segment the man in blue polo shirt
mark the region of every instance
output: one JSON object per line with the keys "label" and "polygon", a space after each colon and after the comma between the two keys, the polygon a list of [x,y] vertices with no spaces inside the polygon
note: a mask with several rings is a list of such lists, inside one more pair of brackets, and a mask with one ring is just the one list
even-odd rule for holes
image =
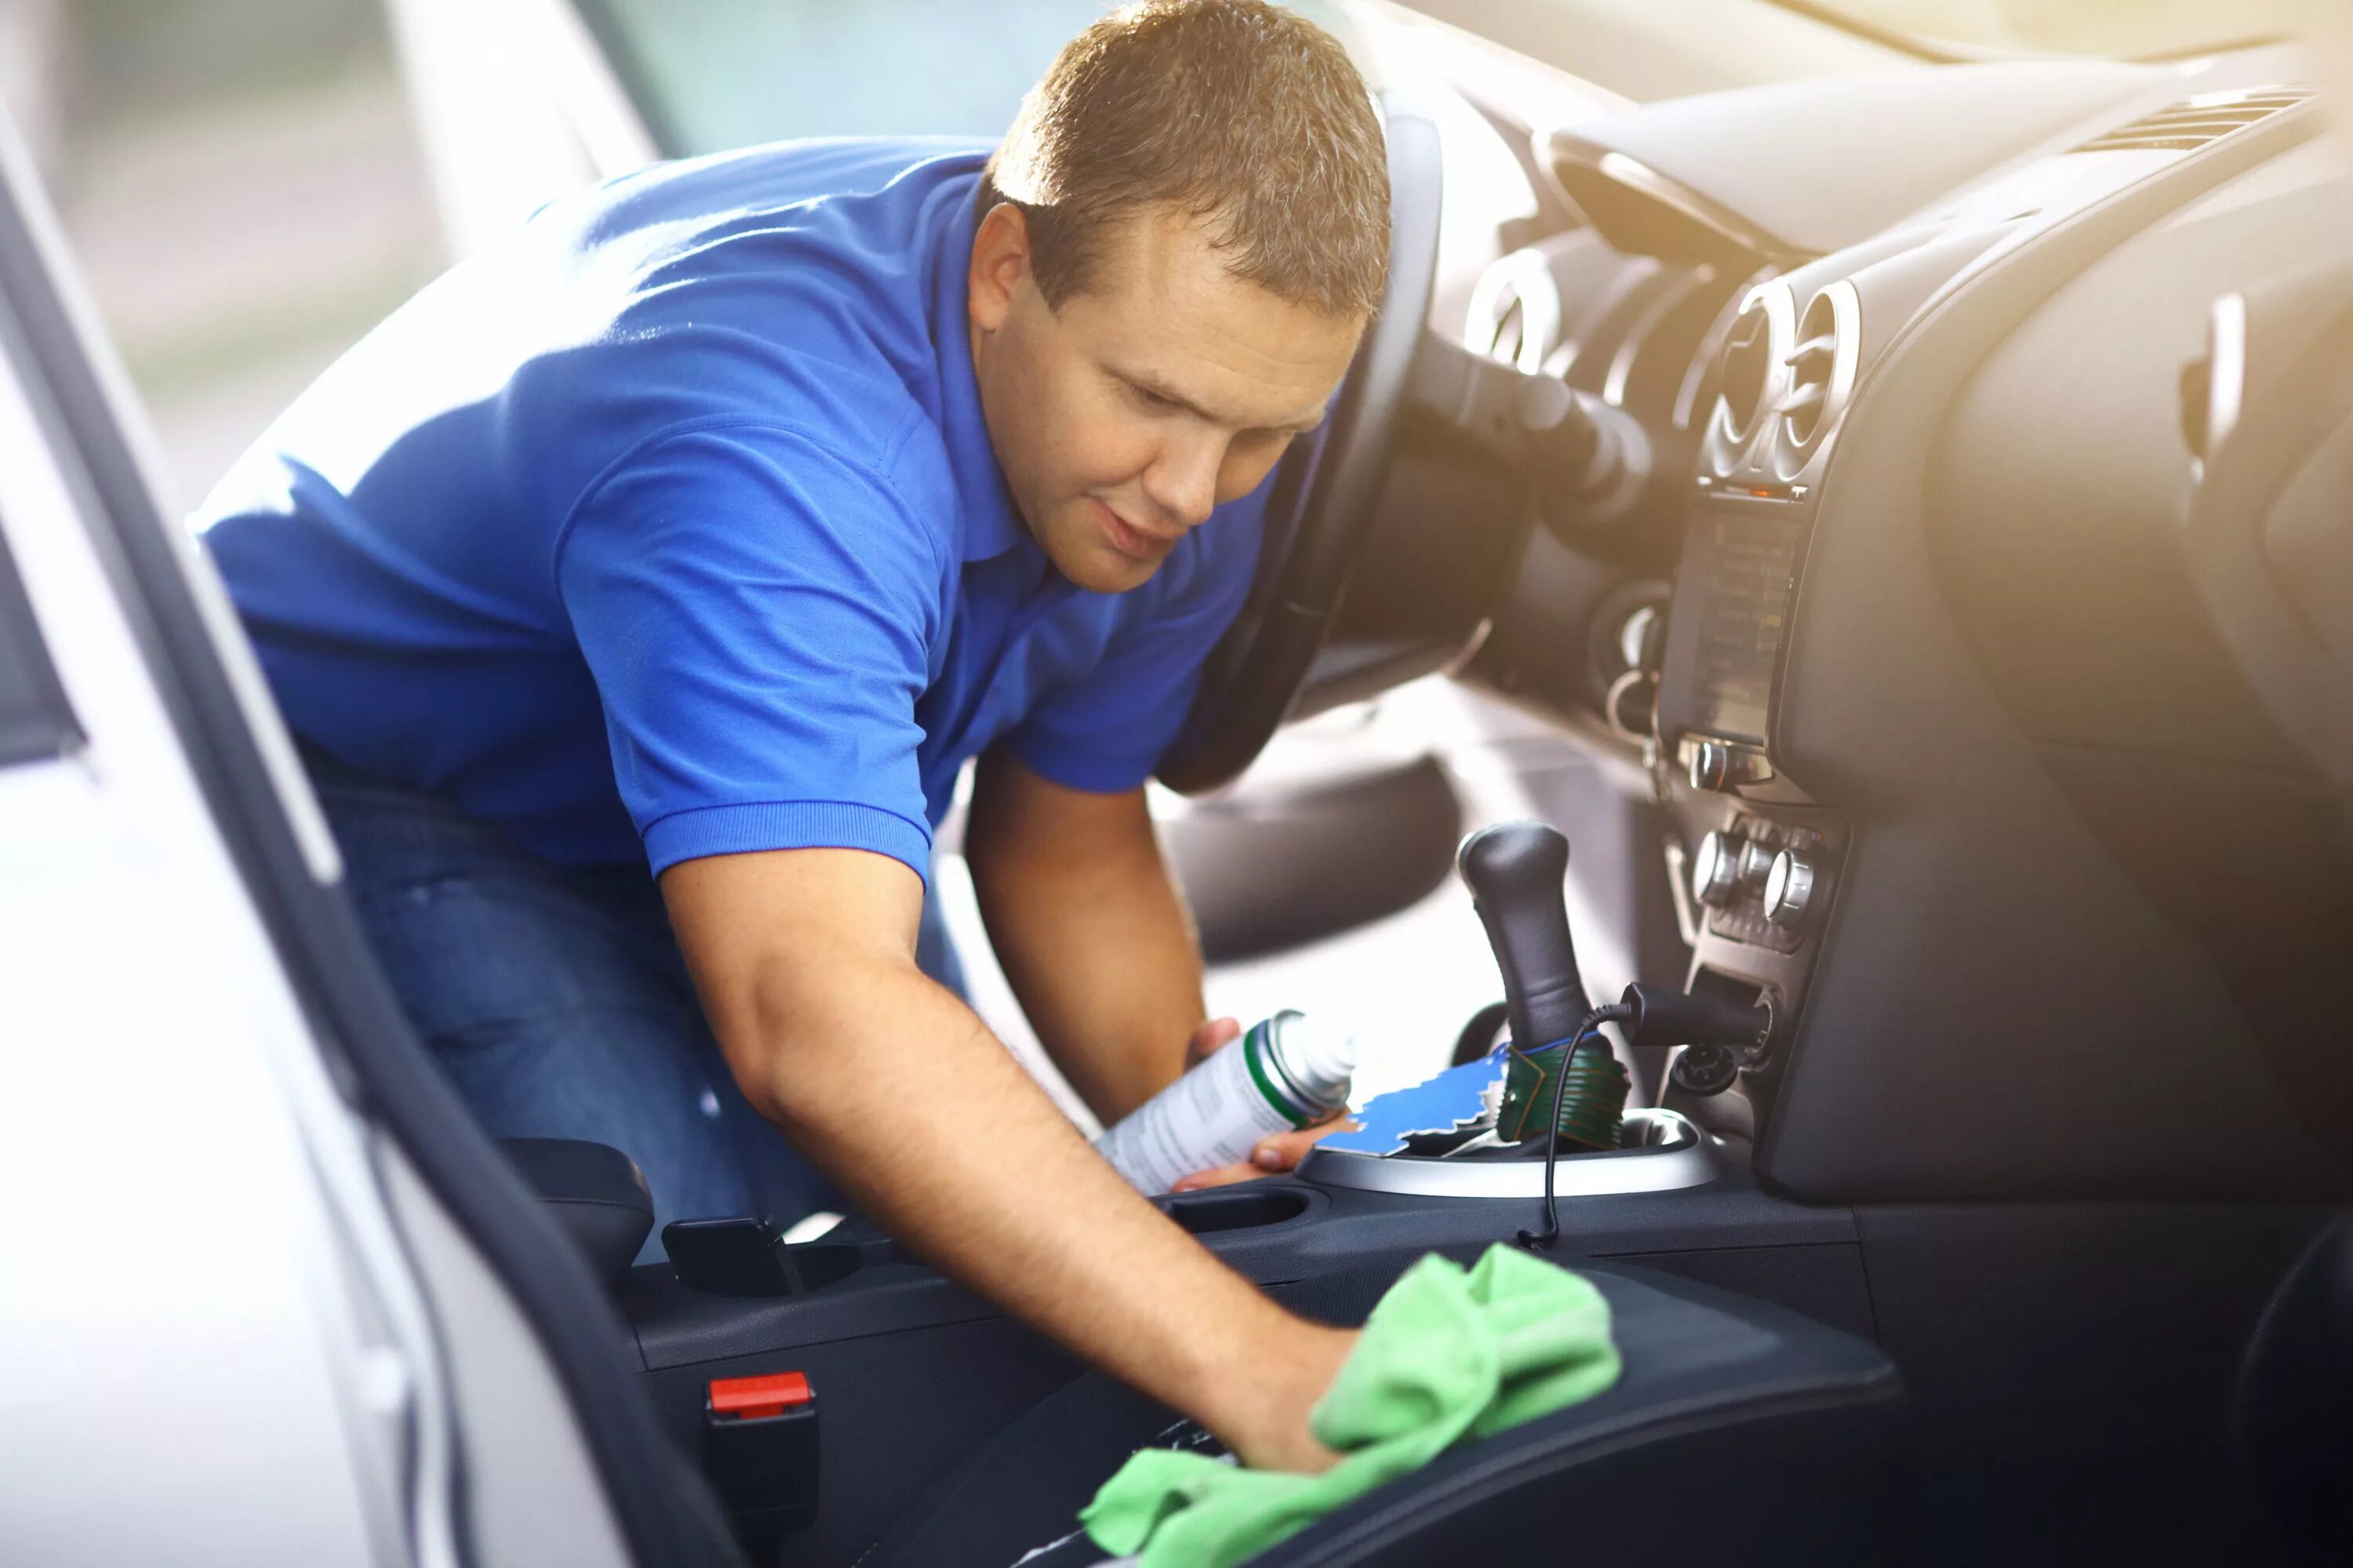
{"label": "man in blue polo shirt", "polygon": [[924,900],[932,839],[965,762],[978,758],[965,848],[994,945],[1041,1040],[1106,1121],[1137,1106],[1231,1028],[1204,1022],[1198,951],[1155,845],[1141,792],[1253,573],[1264,482],[1288,442],[1316,426],[1379,295],[1388,240],[1383,139],[1362,84],[1331,38],[1260,0],[1147,0],[1072,41],[997,149],[872,140],[783,145],[648,170],[543,210],[507,246],[441,278],[329,370],[224,482],[200,519],[344,846],[350,888],[396,990],[471,1106],[494,1134],[596,1139],[638,1160],[662,1217],[807,1211],[831,1183],[935,1261],[1084,1355],[1208,1423],[1254,1462],[1314,1467],[1327,1459],[1304,1423],[1349,1338],[1282,1313],[1124,1186],[963,1004]]}

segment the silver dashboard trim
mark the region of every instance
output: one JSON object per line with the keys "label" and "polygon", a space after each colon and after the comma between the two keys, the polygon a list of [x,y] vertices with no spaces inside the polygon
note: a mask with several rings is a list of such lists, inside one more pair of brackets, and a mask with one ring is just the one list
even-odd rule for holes
{"label": "silver dashboard trim", "polygon": [[2215,299],[2211,309],[2209,323],[2209,379],[2204,450],[2208,459],[2217,452],[2236,429],[2242,414],[2247,369],[2248,305],[2243,294],[2233,291]]}
{"label": "silver dashboard trim", "polygon": [[[1710,1139],[1695,1124],[1674,1111],[1650,1109],[1627,1112],[1627,1124],[1640,1129],[1645,1140],[1636,1146],[1606,1152],[1563,1156],[1556,1164],[1555,1192],[1560,1198],[1672,1191],[1705,1185],[1722,1173]],[[1319,1185],[1409,1195],[1473,1198],[1541,1198],[1544,1189],[1544,1161],[1539,1158],[1493,1160],[1362,1154],[1320,1148],[1311,1150],[1297,1171],[1302,1179]]]}

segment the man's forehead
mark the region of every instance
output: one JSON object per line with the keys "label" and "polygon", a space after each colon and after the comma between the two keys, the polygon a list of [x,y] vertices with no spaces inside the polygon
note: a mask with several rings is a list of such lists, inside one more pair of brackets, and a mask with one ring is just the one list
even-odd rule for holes
{"label": "man's forehead", "polygon": [[1353,353],[1362,322],[1335,317],[1283,299],[1228,270],[1212,218],[1165,207],[1138,214],[1104,232],[1085,288],[1064,302],[1077,315],[1107,368],[1155,393],[1194,407],[1222,422],[1268,428],[1313,426]]}

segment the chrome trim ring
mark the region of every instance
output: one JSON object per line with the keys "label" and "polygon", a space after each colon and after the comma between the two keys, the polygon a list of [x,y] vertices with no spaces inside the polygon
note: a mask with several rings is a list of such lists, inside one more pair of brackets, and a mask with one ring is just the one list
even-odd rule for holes
{"label": "chrome trim ring", "polygon": [[[1722,1173],[1710,1139],[1688,1118],[1670,1110],[1651,1109],[1627,1112],[1626,1123],[1645,1139],[1635,1146],[1599,1153],[1564,1154],[1556,1164],[1555,1194],[1558,1198],[1672,1191],[1705,1185]],[[1541,1198],[1544,1189],[1544,1161],[1540,1157],[1493,1160],[1375,1156],[1319,1148],[1311,1150],[1297,1170],[1301,1179],[1324,1186],[1410,1195],[1466,1198]]]}
{"label": "chrome trim ring", "polygon": [[[1800,441],[1792,424],[1793,409],[1777,407],[1767,428],[1777,456],[1776,473],[1784,480],[1795,478],[1831,436],[1850,403],[1859,373],[1862,306],[1853,283],[1843,279],[1833,281],[1810,299],[1796,316],[1788,353],[1792,360],[1808,344],[1798,338],[1817,302],[1828,305],[1833,339],[1831,366],[1824,384],[1822,398],[1810,434]],[[1784,364],[1780,383],[1785,397],[1796,382],[1795,364]]]}
{"label": "chrome trim ring", "polygon": [[1739,332],[1738,319],[1753,311],[1762,313],[1767,327],[1764,346],[1765,377],[1754,411],[1746,424],[1736,427],[1728,399],[1720,386],[1710,420],[1710,432],[1728,461],[1718,471],[1718,477],[1734,472],[1761,434],[1775,428],[1777,408],[1787,393],[1789,366],[1787,360],[1796,346],[1797,314],[1794,295],[1787,284],[1777,280],[1752,288],[1725,335],[1726,343]]}

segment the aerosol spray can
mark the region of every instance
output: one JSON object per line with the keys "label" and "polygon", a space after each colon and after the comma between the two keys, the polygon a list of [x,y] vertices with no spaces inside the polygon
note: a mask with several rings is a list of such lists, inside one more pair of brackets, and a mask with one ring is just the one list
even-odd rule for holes
{"label": "aerosol spray can", "polygon": [[1187,1175],[1243,1160],[1263,1138],[1307,1125],[1346,1104],[1356,1063],[1356,1044],[1350,1033],[1287,1009],[1257,1024],[1190,1069],[1185,1075],[1102,1135],[1093,1145],[1132,1184],[1145,1194],[1164,1193]]}

